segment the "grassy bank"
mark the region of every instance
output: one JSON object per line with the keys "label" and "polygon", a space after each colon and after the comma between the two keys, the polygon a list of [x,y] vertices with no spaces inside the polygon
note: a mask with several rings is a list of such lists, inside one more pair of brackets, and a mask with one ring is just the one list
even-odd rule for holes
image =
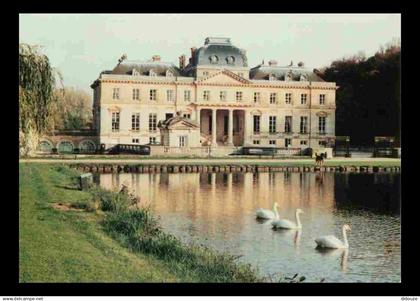
{"label": "grassy bank", "polygon": [[176,238],[163,232],[154,217],[146,209],[132,209],[130,205],[132,200],[127,196],[95,188],[87,192],[75,189],[78,172],[62,165],[27,163],[19,163],[20,176],[19,183],[20,198],[19,223],[19,282],[256,282],[265,280],[258,276],[256,271],[248,265],[238,264],[233,256],[222,254],[198,245],[184,245]]}

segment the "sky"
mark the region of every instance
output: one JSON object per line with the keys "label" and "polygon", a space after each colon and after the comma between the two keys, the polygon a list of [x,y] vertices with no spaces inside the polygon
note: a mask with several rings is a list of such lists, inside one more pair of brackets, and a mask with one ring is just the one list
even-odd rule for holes
{"label": "sky", "polygon": [[329,65],[333,60],[363,52],[368,56],[372,55],[383,45],[401,37],[401,14],[210,14],[59,14],[19,14],[19,43],[42,45],[42,52],[48,56],[53,67],[58,68],[64,77],[64,86],[81,89],[91,94],[90,84],[96,79],[101,71],[114,68],[122,54],[126,54],[129,60],[149,61],[154,54],[160,55],[162,61],[171,62],[178,66],[178,57],[182,54],[190,56],[190,48],[203,46],[206,37],[229,37],[234,45],[246,50],[249,66],[253,67],[265,60],[276,59],[279,65],[286,65],[303,61],[307,67],[320,68]]}

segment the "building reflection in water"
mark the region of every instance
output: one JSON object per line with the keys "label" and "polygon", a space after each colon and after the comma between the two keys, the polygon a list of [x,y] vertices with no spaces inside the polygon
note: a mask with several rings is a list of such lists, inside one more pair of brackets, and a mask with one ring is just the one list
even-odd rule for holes
{"label": "building reflection in water", "polygon": [[[167,173],[157,174],[101,174],[100,179],[100,185],[108,189],[120,187],[123,182],[128,182],[129,189],[141,197],[142,206],[149,206],[158,215],[181,214],[193,222],[200,221],[194,226],[203,227],[199,232],[213,233],[221,230],[221,226],[227,219],[235,221],[234,227],[230,227],[224,235],[228,238],[241,232],[241,228],[246,226],[246,222],[255,212],[258,208],[271,208],[274,202],[278,203],[280,216],[290,219],[294,219],[294,210],[301,207],[306,213],[301,216],[303,221],[311,218],[312,213],[319,216],[318,208],[330,210],[334,208],[334,173],[302,173],[280,172],[278,173],[194,173],[172,174]],[[325,218],[328,223],[328,214]]]}

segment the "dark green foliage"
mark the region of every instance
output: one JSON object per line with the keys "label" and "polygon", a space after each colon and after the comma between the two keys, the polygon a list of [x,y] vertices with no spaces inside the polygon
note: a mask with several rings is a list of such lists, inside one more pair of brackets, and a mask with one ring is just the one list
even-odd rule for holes
{"label": "dark green foliage", "polygon": [[96,198],[100,199],[102,210],[107,211],[107,214],[103,222],[103,226],[105,231],[124,245],[134,251],[152,255],[163,260],[179,273],[194,273],[197,281],[210,282],[257,282],[263,280],[251,266],[246,264],[237,264],[235,256],[219,253],[203,246],[199,246],[194,244],[186,245],[174,236],[163,232],[159,225],[158,221],[153,216],[147,208],[137,209],[129,209],[132,202],[129,195],[106,191],[95,187],[92,191]]}
{"label": "dark green foliage", "polygon": [[400,45],[389,45],[387,49],[379,51],[373,56],[367,59],[362,55],[335,61],[323,71],[322,77],[327,81],[336,82],[339,87],[336,96],[336,136],[351,136],[351,145],[373,145],[374,136],[395,136],[398,144],[400,143],[400,54]]}

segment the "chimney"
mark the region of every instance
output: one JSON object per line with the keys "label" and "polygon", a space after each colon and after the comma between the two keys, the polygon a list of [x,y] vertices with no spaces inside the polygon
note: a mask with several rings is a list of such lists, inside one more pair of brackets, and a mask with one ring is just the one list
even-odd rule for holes
{"label": "chimney", "polygon": [[161,59],[162,58],[158,55],[154,55],[152,58],[152,61],[157,62],[159,62]]}
{"label": "chimney", "polygon": [[191,63],[194,64],[195,64],[194,56],[197,49],[196,47],[192,47],[191,50]]}
{"label": "chimney", "polygon": [[304,62],[300,61],[298,64],[299,67],[304,67]]}
{"label": "chimney", "polygon": [[181,70],[185,68],[185,59],[186,59],[185,55],[181,55],[179,58],[179,67]]}
{"label": "chimney", "polygon": [[277,61],[275,60],[271,60],[268,62],[269,66],[277,66]]}

